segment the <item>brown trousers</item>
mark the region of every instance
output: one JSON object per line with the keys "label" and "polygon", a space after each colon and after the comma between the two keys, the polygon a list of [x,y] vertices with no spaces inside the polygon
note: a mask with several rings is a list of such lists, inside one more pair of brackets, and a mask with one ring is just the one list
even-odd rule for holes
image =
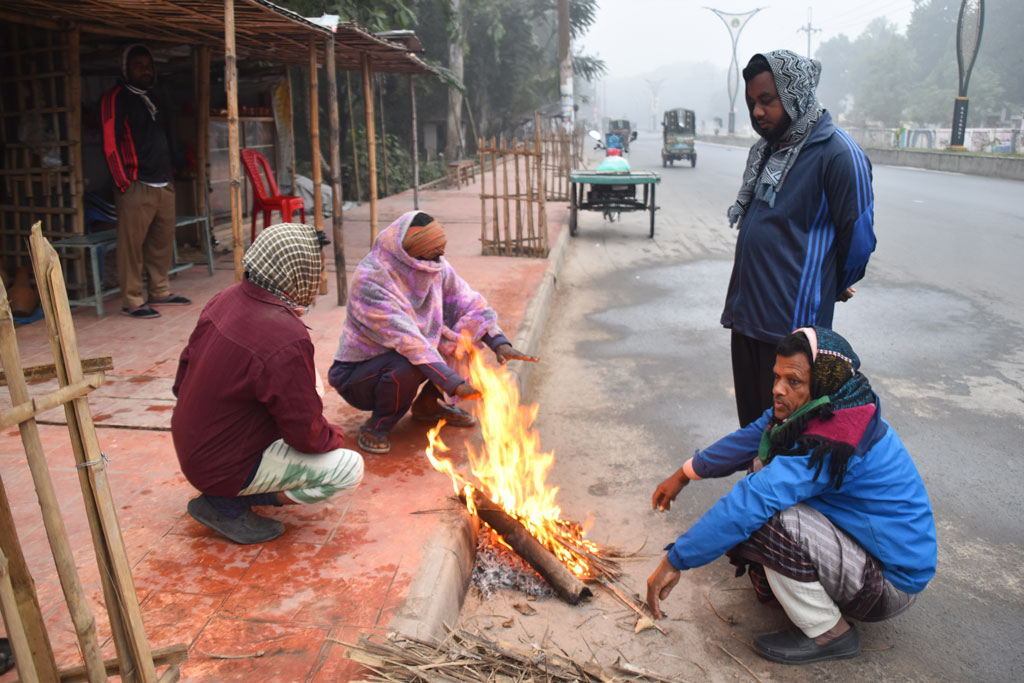
{"label": "brown trousers", "polygon": [[172,183],[158,189],[140,182],[133,182],[125,192],[117,194],[115,201],[118,223],[117,263],[123,306],[129,308],[140,306],[145,302],[143,295],[143,274],[148,279],[149,301],[166,298],[170,294],[168,272],[172,264],[175,233],[175,197]]}

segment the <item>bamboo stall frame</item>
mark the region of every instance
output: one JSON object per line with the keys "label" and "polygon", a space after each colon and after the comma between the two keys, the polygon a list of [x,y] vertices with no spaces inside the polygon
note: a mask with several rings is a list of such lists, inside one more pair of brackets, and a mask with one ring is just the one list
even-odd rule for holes
{"label": "bamboo stall frame", "polygon": [[[20,54],[9,54],[9,73],[26,73],[29,79],[11,86],[20,89],[10,101],[22,101],[48,91],[53,102],[34,101],[34,109],[49,120],[68,116],[76,121],[65,129],[81,124],[81,85],[78,70],[79,50],[67,47],[82,34],[187,45],[199,50],[224,49],[229,160],[228,165],[233,255],[236,281],[241,278],[244,243],[242,232],[242,172],[239,164],[238,59],[257,59],[295,66],[309,63],[311,46],[314,42],[324,62],[331,61],[337,69],[362,71],[365,79],[375,73],[438,74],[404,45],[373,35],[354,22],[341,21],[331,30],[265,0],[224,0],[224,4],[197,0],[162,0],[141,10],[137,0],[81,0],[75,3],[54,3],[50,0],[8,0],[0,10],[1,29],[24,33],[24,26],[36,27],[50,32],[45,50],[68,52],[67,57],[55,57],[47,68],[38,69]],[[35,201],[0,206],[0,236],[6,221],[24,231],[29,220],[42,219],[47,237],[68,237],[83,234],[84,199],[79,147],[82,142],[71,136],[46,143],[60,150],[64,162],[56,169],[30,163],[31,153],[27,145],[11,143],[6,146],[17,162],[0,170],[0,182],[39,172],[38,189],[29,184],[30,200],[51,190],[59,178],[70,178],[70,201],[51,206]],[[193,190],[198,208],[208,205],[202,176],[208,176],[209,152],[202,158],[208,131],[199,131],[197,160],[201,165]],[[88,287],[82,253],[73,252],[63,258],[78,263],[72,283],[76,287]],[[378,232],[376,192],[371,197],[371,239]],[[63,86],[42,87],[37,79],[48,75],[65,79]],[[16,238],[3,251],[29,260]],[[198,108],[197,127],[209,113],[208,105]],[[58,224],[71,226],[65,235],[52,232],[51,227]],[[333,50],[321,46],[321,39],[334,37]],[[372,97],[364,97],[368,112],[373,111]],[[371,186],[376,182],[376,166],[372,160]],[[200,63],[195,69],[197,76],[205,71]],[[373,116],[366,118],[372,132]]]}
{"label": "bamboo stall frame", "polygon": [[[347,300],[347,282],[344,252],[342,202],[340,138],[340,121],[338,97],[337,69],[335,60],[328,58],[326,68],[328,95],[329,139],[330,153],[330,178],[332,193],[332,236],[334,252],[337,305],[344,305]],[[327,54],[331,55],[335,53],[334,37],[330,36],[326,41],[325,47]]]}
{"label": "bamboo stall frame", "polygon": [[368,175],[370,211],[370,245],[374,243],[378,234],[377,195],[377,176],[374,103],[371,73],[371,64],[369,55],[363,53],[361,60],[362,83],[364,99],[366,132],[368,151]]}
{"label": "bamboo stall frame", "polygon": [[[490,255],[546,257],[549,249],[545,197],[545,182],[539,132],[534,140],[519,140],[515,138],[510,142],[503,138],[478,139],[478,153],[481,183],[481,236],[482,254]],[[502,176],[500,192],[498,174]]]}
{"label": "bamboo stall frame", "polygon": [[[86,394],[103,383],[103,373],[84,374],[63,276],[56,253],[42,234],[40,223],[32,227],[30,244],[32,260],[54,359],[53,369],[61,387],[56,392],[34,399],[30,396],[21,363],[11,312],[4,288],[0,284],[0,355],[13,406],[0,415],[0,424],[18,424],[43,517],[43,521],[84,660],[82,680],[105,681],[111,663],[102,659],[95,621],[84,592],[62,518],[36,422],[38,413],[63,404],[103,591],[117,657],[114,663],[122,680],[148,682],[178,680],[178,666],[174,664],[159,678],[156,673],[158,662],[150,648],[143,625],[141,611],[106,472],[105,459],[101,451]],[[4,596],[5,610],[9,603],[17,607],[18,619],[7,620],[9,632],[20,618],[23,631],[14,637],[24,637],[35,654],[28,660],[23,659],[23,680],[37,680],[24,674],[34,668],[49,680],[56,665],[46,666],[54,657],[44,630],[39,632],[42,619],[30,577],[19,576],[16,530],[7,521],[6,495],[0,518],[5,558],[15,556],[11,596]],[[173,650],[183,656],[188,646],[180,645]]]}
{"label": "bamboo stall frame", "polygon": [[229,184],[234,270],[234,282],[241,282],[243,275],[243,236],[242,217],[240,144],[238,123],[238,98],[234,0],[224,0],[224,10],[225,80],[227,97],[229,152]]}

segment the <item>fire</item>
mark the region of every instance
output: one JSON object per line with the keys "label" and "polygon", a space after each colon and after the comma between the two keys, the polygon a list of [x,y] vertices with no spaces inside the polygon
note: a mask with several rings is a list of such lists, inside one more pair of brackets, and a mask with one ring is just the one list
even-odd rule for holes
{"label": "fire", "polygon": [[576,575],[583,579],[598,578],[586,556],[598,553],[598,547],[583,538],[583,529],[577,524],[561,519],[561,511],[556,502],[558,487],[548,485],[545,480],[554,462],[554,452],[541,452],[539,436],[533,426],[538,410],[538,405],[521,406],[517,383],[505,367],[487,365],[476,346],[465,335],[460,338],[457,355],[462,360],[468,361],[470,383],[481,392],[482,398],[477,400],[474,412],[481,426],[482,447],[479,452],[467,443],[470,468],[474,481],[470,481],[455,470],[450,460],[435,457],[435,452],[442,453],[449,450],[439,436],[443,421],[428,432],[427,456],[434,468],[449,475],[456,494],[463,493],[472,514],[472,491],[475,487],[522,524]]}

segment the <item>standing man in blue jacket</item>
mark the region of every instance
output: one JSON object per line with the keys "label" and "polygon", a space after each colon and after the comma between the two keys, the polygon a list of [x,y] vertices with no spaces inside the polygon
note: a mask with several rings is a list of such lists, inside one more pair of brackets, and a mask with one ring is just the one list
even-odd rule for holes
{"label": "standing man in blue jacket", "polygon": [[683,570],[701,566],[726,553],[740,573],[747,569],[760,602],[778,601],[797,629],[760,635],[753,640],[756,652],[775,662],[798,664],[857,656],[861,650],[857,632],[848,620],[871,621],[885,620],[904,611],[935,574],[938,547],[930,502],[919,473],[897,434],[880,416],[880,402],[860,368],[860,360],[845,339],[825,327],[807,327],[780,340],[774,366],[773,405],[760,418],[696,454],[657,487],[652,500],[653,509],[666,511],[679,493],[691,480],[726,476],[744,469],[749,473],[671,545],[648,582],[647,600],[654,618],[662,618],[661,605],[679,580]]}
{"label": "standing man in blue jacket", "polygon": [[736,202],[727,209],[730,224],[739,228],[734,265],[720,323],[732,330],[731,347],[736,404],[741,427],[757,419],[771,404],[775,344],[792,330],[813,324],[831,328],[835,301],[846,301],[855,294],[852,285],[863,277],[874,243],[871,163],[847,133],[836,126],[815,95],[821,69],[820,63],[784,49],[753,56],[743,72],[752,125],[761,138],[751,149]]}

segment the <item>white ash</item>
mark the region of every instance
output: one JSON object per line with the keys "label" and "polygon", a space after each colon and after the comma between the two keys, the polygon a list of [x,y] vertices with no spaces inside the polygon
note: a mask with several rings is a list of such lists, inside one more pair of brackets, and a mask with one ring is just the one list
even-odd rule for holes
{"label": "white ash", "polygon": [[547,597],[555,595],[549,584],[519,556],[496,539],[493,531],[482,525],[476,549],[476,560],[472,574],[472,582],[480,591],[484,599],[490,599],[496,590],[502,587],[510,587],[534,597]]}

